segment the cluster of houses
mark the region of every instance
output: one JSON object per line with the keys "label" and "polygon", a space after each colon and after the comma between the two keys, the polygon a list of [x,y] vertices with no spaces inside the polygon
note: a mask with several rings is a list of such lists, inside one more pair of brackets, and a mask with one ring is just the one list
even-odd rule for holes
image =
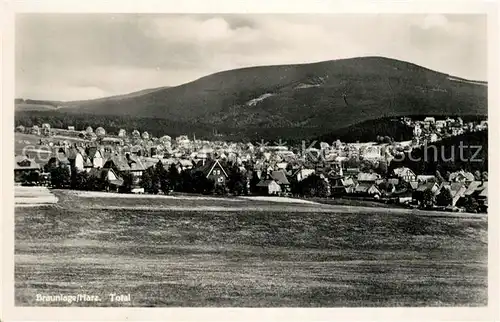
{"label": "cluster of houses", "polygon": [[402,117],[400,121],[406,125],[413,128],[413,136],[414,134],[413,142],[416,146],[427,142],[435,142],[449,136],[455,136],[470,132],[487,130],[488,126],[488,120],[482,120],[478,122],[464,122],[462,118],[452,118],[448,117],[444,119],[438,119],[428,116],[430,117],[425,117],[423,121],[417,120],[413,120],[408,117]]}
{"label": "cluster of houses", "polygon": [[[450,174],[449,178],[439,179],[432,175],[418,175],[408,168],[396,168],[392,173],[382,174],[361,171],[359,167],[347,167],[345,161],[354,157],[359,157],[370,162],[390,161],[394,154],[401,150],[402,143],[344,143],[337,140],[331,144],[321,141],[319,149],[311,147],[295,151],[284,145],[237,143],[191,139],[186,134],[173,139],[168,136],[157,138],[135,131],[129,137],[123,130],[116,136],[106,135],[104,130],[91,131],[87,129],[86,133],[98,133],[97,139],[82,138],[62,140],[54,138],[40,138],[40,145],[50,148],[50,153],[42,160],[36,151],[26,151],[24,155],[16,155],[14,172],[17,183],[27,179],[30,173],[36,172],[40,174],[38,184],[49,184],[49,168],[66,167],[72,175],[84,171],[91,176],[103,178],[107,181],[107,187],[112,190],[118,190],[124,183],[124,174],[132,175],[132,193],[145,193],[140,181],[144,172],[160,162],[166,169],[175,166],[179,173],[186,171],[200,171],[209,179],[217,184],[226,185],[235,167],[245,174],[246,183],[253,193],[268,195],[293,195],[298,193],[294,187],[313,175],[326,187],[326,195],[337,197],[347,196],[383,200],[389,199],[398,203],[421,204],[424,191],[429,190],[436,196],[444,189],[448,189],[452,196],[451,207],[459,207],[464,198],[473,197],[483,208],[487,208],[487,181],[481,181],[471,173],[462,171]],[[23,129],[31,133],[33,129]],[[317,161],[311,163],[311,158]],[[70,132],[74,129],[64,130]]]}

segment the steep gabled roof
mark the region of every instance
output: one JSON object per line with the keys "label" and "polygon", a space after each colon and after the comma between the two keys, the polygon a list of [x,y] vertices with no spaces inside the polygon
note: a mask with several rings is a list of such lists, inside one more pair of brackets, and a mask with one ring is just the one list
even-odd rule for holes
{"label": "steep gabled roof", "polygon": [[129,166],[131,171],[143,171],[146,169],[140,157],[134,156],[136,155],[131,154],[130,156],[129,154],[128,164]]}
{"label": "steep gabled roof", "polygon": [[117,169],[119,171],[127,171],[132,170],[127,162],[126,158],[120,155],[112,155],[104,164],[104,168],[110,168],[114,165]]}
{"label": "steep gabled roof", "polygon": [[417,191],[422,192],[428,189],[432,189],[436,183],[434,182],[427,182],[425,183],[424,183],[418,186]]}
{"label": "steep gabled roof", "polygon": [[355,192],[360,192],[364,193],[368,192],[368,190],[374,185],[371,183],[361,183],[357,185],[355,189]]}
{"label": "steep gabled roof", "polygon": [[465,192],[464,191],[464,195],[468,196],[474,193],[479,186],[481,185],[481,181],[472,181],[468,186]]}
{"label": "steep gabled roof", "polygon": [[204,163],[206,164],[196,169],[197,170],[202,172],[206,175],[204,176],[209,176],[212,172],[215,167],[218,166],[222,169],[223,172],[226,177],[228,177],[228,173],[227,172],[222,165],[218,160],[211,160],[211,161]]}
{"label": "steep gabled roof", "polygon": [[416,176],[417,181],[422,182],[426,182],[430,180],[434,180],[435,182],[436,178],[434,175],[417,175],[417,178]]}
{"label": "steep gabled roof", "polygon": [[272,171],[271,174],[271,178],[277,182],[279,184],[290,184],[288,180],[284,171],[280,170],[276,171]]}
{"label": "steep gabled roof", "polygon": [[357,178],[358,181],[375,181],[380,178],[380,175],[376,173],[358,173]]}
{"label": "steep gabled roof", "polygon": [[16,156],[15,159],[15,170],[36,170],[40,169],[40,165],[35,162],[35,160],[27,158],[28,157],[22,156]]}
{"label": "steep gabled roof", "polygon": [[400,168],[395,168],[393,171],[396,176],[404,176],[409,174],[407,173],[413,173],[414,175],[413,171],[410,168],[406,167],[398,167]]}
{"label": "steep gabled roof", "polygon": [[87,151],[87,154],[89,158],[93,159],[98,152],[102,156],[101,152],[99,151],[97,147],[89,147]]}
{"label": "steep gabled roof", "polygon": [[178,163],[183,167],[191,167],[193,166],[193,162],[191,160],[181,159],[177,161],[179,162]]}

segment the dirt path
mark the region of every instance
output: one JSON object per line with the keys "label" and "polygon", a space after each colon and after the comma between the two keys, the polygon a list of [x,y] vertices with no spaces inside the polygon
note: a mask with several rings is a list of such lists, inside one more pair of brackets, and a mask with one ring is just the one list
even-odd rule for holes
{"label": "dirt path", "polygon": [[15,198],[15,205],[16,207],[20,206],[23,207],[40,206],[54,204],[58,203],[58,199],[47,187],[33,187],[15,186],[14,192]]}

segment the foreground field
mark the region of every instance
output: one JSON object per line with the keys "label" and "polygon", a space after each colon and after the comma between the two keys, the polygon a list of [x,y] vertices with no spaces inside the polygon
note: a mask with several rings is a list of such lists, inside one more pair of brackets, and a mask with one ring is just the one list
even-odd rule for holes
{"label": "foreground field", "polygon": [[[330,207],[328,212],[314,211],[318,205],[292,205],[300,211],[287,212],[289,205],[257,201],[256,211],[252,207],[253,201],[226,202],[223,206],[248,209],[235,211],[176,211],[181,202],[191,207],[212,206],[221,201],[161,199],[158,210],[131,209],[134,203],[141,207],[157,204],[157,199],[90,198],[56,191],[59,201],[58,205],[29,208],[16,208],[15,276],[17,305],[42,305],[63,306],[71,304],[60,302],[54,303],[36,302],[36,295],[77,294],[100,295],[101,302],[78,302],[70,305],[125,306],[243,306],[247,307],[280,306],[303,307],[334,306],[447,306],[457,305],[478,306],[487,304],[487,221],[485,217],[430,217],[413,214],[389,214],[385,211],[348,213]],[[131,302],[110,302],[109,293],[130,294]],[[116,209],[104,209],[106,205]]]}

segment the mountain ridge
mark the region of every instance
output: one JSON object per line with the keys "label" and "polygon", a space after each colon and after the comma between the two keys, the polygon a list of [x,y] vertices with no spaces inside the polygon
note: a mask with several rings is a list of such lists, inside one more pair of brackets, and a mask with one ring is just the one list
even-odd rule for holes
{"label": "mountain ridge", "polygon": [[469,80],[432,70],[409,62],[376,56],[370,56],[300,64],[247,67],[219,72],[177,86],[147,90],[137,94],[83,101],[67,102],[58,111],[70,113],[88,113],[102,115],[127,115],[139,117],[164,118],[175,121],[210,124],[215,127],[248,128],[274,128],[281,127],[314,128],[323,127],[337,129],[368,120],[383,117],[411,115],[487,115],[487,83]]}

